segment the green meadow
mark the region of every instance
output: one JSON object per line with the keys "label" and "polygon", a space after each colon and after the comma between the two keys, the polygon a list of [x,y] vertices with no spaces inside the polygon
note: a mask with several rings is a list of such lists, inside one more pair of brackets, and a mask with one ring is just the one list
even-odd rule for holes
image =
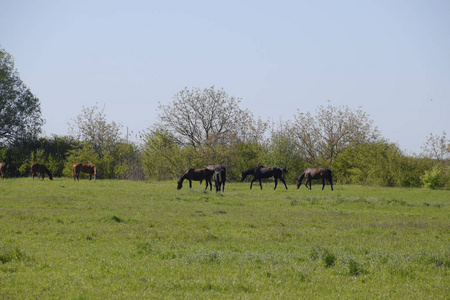
{"label": "green meadow", "polygon": [[261,191],[258,185],[249,190],[250,183],[227,183],[224,193],[206,192],[196,181],[190,191],[186,181],[182,190],[176,190],[176,181],[161,182],[105,180],[76,182],[67,178],[40,181],[29,178],[0,180],[0,299],[7,299],[260,299],[310,299],[315,298],[340,299],[450,299],[450,192],[443,190],[336,185],[333,193],[327,185],[324,191],[316,184],[311,192],[303,186],[298,191],[291,182],[287,191],[281,185],[274,191],[272,182],[264,183]]}

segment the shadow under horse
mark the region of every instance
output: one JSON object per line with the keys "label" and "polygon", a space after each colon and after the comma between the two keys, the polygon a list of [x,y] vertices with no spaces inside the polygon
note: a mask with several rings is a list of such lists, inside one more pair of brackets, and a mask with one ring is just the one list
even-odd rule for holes
{"label": "shadow under horse", "polygon": [[181,189],[182,188],[182,184],[185,179],[189,181],[189,187],[192,188],[192,181],[200,181],[200,183],[204,180],[206,181],[206,185],[205,190],[210,186],[210,190],[212,191],[212,184],[211,180],[214,173],[214,169],[205,168],[199,169],[190,168],[184,172],[179,179],[177,183],[177,189]]}
{"label": "shadow under horse", "polygon": [[34,163],[31,166],[31,172],[33,181],[36,174],[38,175],[38,178],[39,180],[42,175],[42,180],[44,180],[45,173],[47,174],[50,180],[54,180],[53,179],[52,173],[49,170],[44,164]]}
{"label": "shadow under horse", "polygon": [[[331,189],[333,192],[332,174],[331,170],[326,168],[309,168],[302,172],[296,181],[297,190],[301,185],[302,179],[306,179],[305,185],[310,191],[311,189],[311,180],[314,179],[322,179],[323,186],[322,189],[323,191],[326,183],[326,180],[330,183]],[[308,185],[309,182],[309,187]]]}
{"label": "shadow under horse", "polygon": [[286,173],[288,172],[285,168],[275,167],[269,167],[260,166],[256,167],[250,168],[242,172],[241,173],[241,180],[239,181],[243,182],[248,175],[253,175],[254,177],[252,181],[251,182],[250,189],[252,189],[253,182],[257,180],[258,180],[261,188],[262,190],[262,186],[261,179],[266,178],[274,177],[275,182],[274,191],[276,188],[278,183],[278,179],[280,179],[283,183],[284,184],[286,189],[288,189],[285,181],[282,176]]}

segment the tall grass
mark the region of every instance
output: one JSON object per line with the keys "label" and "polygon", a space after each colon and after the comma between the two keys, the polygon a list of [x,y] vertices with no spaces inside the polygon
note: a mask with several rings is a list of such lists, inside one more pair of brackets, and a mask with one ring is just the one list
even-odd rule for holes
{"label": "tall grass", "polygon": [[74,182],[68,179],[60,179],[40,181],[23,178],[3,180],[0,185],[0,298],[73,298],[77,299],[108,298],[229,298],[424,298],[443,299],[449,296],[450,238],[450,195],[448,191],[347,186],[337,186],[334,192],[314,186],[312,191],[290,185],[287,191],[283,189],[272,190],[273,183],[264,184],[264,190],[249,190],[249,183],[228,183],[224,194],[205,191],[196,183],[189,189],[176,190],[176,182],[136,182],[107,180]]}

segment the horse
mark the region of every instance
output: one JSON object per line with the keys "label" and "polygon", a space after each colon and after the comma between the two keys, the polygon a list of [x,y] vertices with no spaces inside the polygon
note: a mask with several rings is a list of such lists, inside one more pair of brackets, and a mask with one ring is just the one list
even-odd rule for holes
{"label": "horse", "polygon": [[196,181],[200,181],[200,183],[204,180],[206,181],[206,185],[205,190],[207,189],[208,185],[210,186],[210,190],[212,190],[212,185],[211,180],[214,173],[214,170],[208,169],[210,168],[206,168],[198,169],[190,168],[184,172],[179,179],[177,183],[177,188],[178,190],[182,188],[182,184],[185,179],[189,180],[189,185],[191,189],[192,187],[192,180]]}
{"label": "horse", "polygon": [[267,178],[274,177],[275,181],[274,191],[276,188],[278,183],[278,179],[280,179],[284,184],[286,189],[288,189],[285,181],[282,176],[283,176],[283,174],[288,172],[285,168],[273,167],[269,167],[260,166],[256,167],[250,168],[242,172],[241,173],[241,180],[239,181],[243,182],[248,175],[253,175],[254,177],[252,181],[251,182],[250,189],[252,189],[252,185],[254,181],[259,180],[259,183],[262,190],[262,186],[261,179],[263,178]]}
{"label": "horse", "polygon": [[2,181],[4,178],[4,176],[6,172],[6,164],[4,162],[0,162],[0,174]]}
{"label": "horse", "polygon": [[222,186],[222,192],[224,192],[224,190],[226,179],[226,168],[223,166],[219,165],[217,166],[216,167],[213,176],[214,184],[215,182],[216,193],[219,192],[220,192]]}
{"label": "horse", "polygon": [[44,164],[34,163],[32,164],[31,165],[31,172],[33,180],[37,172],[38,178],[39,180],[42,175],[42,179],[43,181],[46,172],[50,180],[53,180],[53,176],[51,172],[49,170]]}
{"label": "horse", "polygon": [[[297,189],[301,186],[301,183],[304,177],[306,180],[305,185],[310,191],[311,189],[311,180],[314,179],[322,179],[323,186],[322,189],[323,191],[326,183],[325,181],[327,179],[330,184],[332,192],[333,190],[332,177],[332,173],[330,169],[324,168],[309,168],[302,172],[296,181],[296,185]],[[308,188],[308,184],[309,182],[309,186]]]}
{"label": "horse", "polygon": [[92,175],[94,175],[94,182],[97,178],[97,168],[92,164],[76,163],[73,165],[72,172],[72,173],[74,180],[79,180],[79,176],[80,172],[86,173],[89,174],[89,180],[93,179],[92,178]]}

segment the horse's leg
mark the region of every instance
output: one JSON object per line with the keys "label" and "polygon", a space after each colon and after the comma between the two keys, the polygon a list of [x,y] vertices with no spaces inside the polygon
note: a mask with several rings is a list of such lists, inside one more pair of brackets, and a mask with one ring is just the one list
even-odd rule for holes
{"label": "horse's leg", "polygon": [[212,183],[211,179],[207,180],[209,181],[210,189],[211,192],[212,190]]}
{"label": "horse's leg", "polygon": [[333,190],[332,178],[330,176],[328,180],[329,181],[331,188],[332,192]]}
{"label": "horse's leg", "polygon": [[225,184],[225,180],[222,184],[222,192],[224,192]]}
{"label": "horse's leg", "polygon": [[189,180],[189,186],[191,190],[192,188],[192,182],[190,178]]}
{"label": "horse's leg", "polygon": [[286,190],[288,189],[286,183],[284,179],[280,177],[280,180],[284,183]]}
{"label": "horse's leg", "polygon": [[325,180],[325,178],[322,178],[323,185],[322,190],[323,191],[326,183]]}
{"label": "horse's leg", "polygon": [[278,182],[278,181],[277,177],[274,177],[275,181],[274,191],[276,189]]}
{"label": "horse's leg", "polygon": [[261,178],[259,178],[259,182],[261,190],[263,189],[262,186]]}
{"label": "horse's leg", "polygon": [[250,189],[252,189],[252,185],[253,183],[256,179],[257,178],[253,178],[253,180],[251,182]]}

